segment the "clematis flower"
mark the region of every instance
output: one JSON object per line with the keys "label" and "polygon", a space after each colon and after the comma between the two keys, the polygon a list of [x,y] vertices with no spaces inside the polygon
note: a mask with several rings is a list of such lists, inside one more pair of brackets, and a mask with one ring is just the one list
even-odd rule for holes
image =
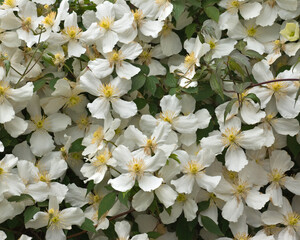
{"label": "clematis flower", "polygon": [[103,83],[98,79],[94,75],[91,71],[87,71],[80,79],[80,87],[91,94],[98,97],[92,103],[86,104],[91,113],[93,117],[100,119],[104,119],[111,116],[110,111],[110,103],[112,106],[113,110],[119,114],[121,118],[128,118],[133,116],[137,113],[137,108],[134,102],[125,101],[119,98],[130,90],[131,86],[131,81],[130,81],[117,77],[112,80],[108,83]]}
{"label": "clematis flower", "polygon": [[140,71],[140,69],[125,61],[125,59],[133,60],[140,55],[142,51],[142,47],[138,43],[132,42],[128,44],[124,44],[119,50],[114,50],[104,54],[105,59],[98,58],[94,60],[89,62],[88,66],[95,75],[100,78],[103,78],[110,75],[113,71],[115,67],[117,75],[121,78],[130,79]]}
{"label": "clematis flower", "polygon": [[210,136],[201,139],[201,147],[210,149],[217,154],[221,153],[225,147],[229,147],[228,148],[225,155],[225,165],[230,171],[234,171],[238,172],[244,168],[248,163],[245,153],[242,148],[253,150],[257,150],[261,148],[265,141],[263,134],[263,130],[257,127],[250,130],[245,131],[241,131],[241,119],[235,117],[225,122],[225,124],[220,126],[220,131],[216,131]]}
{"label": "clematis flower", "polygon": [[113,156],[117,161],[117,165],[120,169],[121,173],[122,174],[117,177],[108,181],[108,184],[111,184],[114,189],[118,191],[125,192],[131,189],[134,185],[136,180],[142,190],[148,192],[157,189],[162,183],[163,179],[161,178],[155,177],[152,173],[157,170],[165,164],[166,159],[163,153],[159,152],[152,157],[146,155],[140,154],[135,154],[130,152],[128,148],[123,145],[119,145],[113,152]]}
{"label": "clematis flower", "polygon": [[83,212],[80,208],[76,207],[72,207],[64,209],[61,212],[59,209],[59,205],[55,197],[51,197],[49,203],[49,207],[47,212],[37,212],[33,217],[33,219],[26,223],[25,226],[27,228],[31,228],[38,229],[47,226],[47,229],[45,239],[48,240],[65,240],[66,238],[65,234],[62,229],[66,229],[70,230],[72,225],[76,225],[80,226],[84,221],[84,217]]}

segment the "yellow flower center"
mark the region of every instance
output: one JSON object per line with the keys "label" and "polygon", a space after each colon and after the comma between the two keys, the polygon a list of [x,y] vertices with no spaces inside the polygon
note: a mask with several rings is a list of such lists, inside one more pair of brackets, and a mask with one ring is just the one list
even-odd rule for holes
{"label": "yellow flower center", "polygon": [[73,107],[71,106],[77,105],[80,101],[81,100],[79,96],[77,95],[73,95],[69,98],[68,105],[68,106]]}
{"label": "yellow flower center", "polygon": [[66,27],[63,31],[63,33],[69,36],[71,40],[72,39],[77,39],[80,35],[82,30],[78,27],[74,26],[69,26],[71,27]]}
{"label": "yellow flower center", "polygon": [[211,40],[210,39],[209,44],[211,49],[214,49],[216,46],[215,42]]}
{"label": "yellow flower center", "polygon": [[47,182],[46,183],[50,182],[49,175],[46,173],[41,174],[43,173],[39,173],[39,180],[43,182]]}
{"label": "yellow flower center", "polygon": [[112,87],[111,83],[107,83],[109,84],[103,84],[100,90],[102,92],[102,96],[107,97],[105,98],[109,98],[111,97],[117,93],[117,89],[113,86]]}
{"label": "yellow flower center", "polygon": [[57,226],[57,224],[58,226],[60,222],[59,211],[57,210],[55,210],[52,208],[48,210],[49,220],[48,226],[49,226],[53,224]]}
{"label": "yellow flower center", "polygon": [[163,26],[162,31],[162,35],[166,36],[170,34],[172,31],[173,28],[174,30],[174,26],[173,24],[169,22],[165,22],[165,24]]}
{"label": "yellow flower center", "polygon": [[250,188],[247,182],[245,181],[238,181],[238,183],[234,186],[235,188],[235,192],[234,192],[237,197],[241,196],[242,197],[246,197],[247,194],[250,189]]}
{"label": "yellow flower center", "polygon": [[4,169],[0,167],[0,175],[4,173]]}
{"label": "yellow flower center", "polygon": [[25,18],[22,22],[22,29],[28,32],[29,32],[31,24],[31,17],[29,17]]}
{"label": "yellow flower center", "polygon": [[114,64],[121,64],[124,58],[124,56],[123,56],[121,51],[112,50],[114,51],[109,54],[108,53],[108,58],[110,65],[111,68]]}
{"label": "yellow flower center", "polygon": [[269,113],[266,117],[266,119],[268,122],[272,120],[274,117],[274,115],[270,114]]}
{"label": "yellow flower center", "polygon": [[44,18],[43,22],[45,25],[52,26],[54,25],[54,21],[56,14],[57,13],[52,11]]}
{"label": "yellow flower center", "polygon": [[237,144],[237,141],[239,137],[238,135],[240,132],[240,131],[233,127],[231,128],[227,128],[225,129],[225,133],[222,134],[222,140],[225,146],[233,146],[233,144]]}
{"label": "yellow flower center", "polygon": [[63,56],[59,53],[58,53],[54,55],[55,60],[54,58],[54,64],[57,65],[58,65],[64,62],[65,59],[64,56]]}
{"label": "yellow flower center", "polygon": [[81,158],[81,154],[79,152],[75,152],[71,154],[71,157],[75,160],[80,160]]}
{"label": "yellow flower center", "polygon": [[131,10],[133,13],[134,19],[136,23],[137,21],[138,25],[140,22],[144,17],[144,15],[141,9],[136,9],[135,11]]}
{"label": "yellow flower center", "polygon": [[239,8],[240,4],[239,1],[235,0],[231,2],[231,6],[235,8]]}
{"label": "yellow flower center", "polygon": [[275,83],[271,83],[271,87],[273,90],[275,92],[279,91],[283,86],[284,85],[280,82],[273,82]]}
{"label": "yellow flower center", "polygon": [[100,126],[93,134],[93,138],[91,142],[93,144],[97,142],[101,142],[102,141],[104,137],[103,128]]}
{"label": "yellow flower center", "polygon": [[140,54],[139,58],[141,62],[147,65],[149,65],[151,63],[151,59],[152,55],[151,50],[147,49],[148,50],[142,50],[144,51]]}
{"label": "yellow flower center", "polygon": [[186,173],[190,174],[195,175],[204,168],[197,162],[193,160],[192,160],[190,161],[189,161],[187,165],[184,168],[184,173]]}
{"label": "yellow flower center", "polygon": [[5,96],[7,91],[10,87],[8,86],[2,86],[1,84],[2,84],[4,83],[0,81],[0,92],[0,97],[3,96]]}
{"label": "yellow flower center", "polygon": [[286,225],[291,226],[295,226],[299,227],[300,225],[300,215],[298,213],[292,212],[293,213],[289,213],[285,218]]}
{"label": "yellow flower center", "polygon": [[109,17],[103,17],[99,23],[97,24],[102,28],[103,28],[107,30],[111,28],[111,26],[114,22],[114,19],[113,19]]}
{"label": "yellow flower center", "polygon": [[252,237],[250,236],[246,233],[237,233],[239,234],[235,235],[233,240],[248,240]]}
{"label": "yellow flower center", "polygon": [[283,179],[281,179],[285,176],[284,174],[281,170],[275,169],[274,168],[269,176],[270,181],[275,182],[275,183],[280,184],[281,183]]}
{"label": "yellow flower center", "polygon": [[252,27],[248,29],[247,32],[248,36],[253,37],[256,33],[257,32],[256,28]]}
{"label": "yellow flower center", "polygon": [[143,175],[145,168],[145,164],[143,159],[140,159],[134,158],[129,162],[128,167],[129,171],[135,176],[136,175],[140,176]]}
{"label": "yellow flower center", "polygon": [[190,54],[185,57],[184,64],[185,67],[189,68],[197,62],[197,57],[196,59],[195,54],[196,53],[192,52]]}
{"label": "yellow flower center", "polygon": [[185,194],[181,193],[179,193],[176,200],[179,202],[185,202],[187,199]]}
{"label": "yellow flower center", "polygon": [[164,121],[169,122],[171,125],[173,121],[174,116],[175,118],[175,113],[172,111],[166,111],[162,113],[160,113],[160,118]]}
{"label": "yellow flower center", "polygon": [[156,150],[157,146],[157,144],[154,139],[147,139],[146,144],[144,147],[144,150],[145,154],[150,155]]}
{"label": "yellow flower center", "polygon": [[16,7],[16,1],[14,0],[5,0],[3,3],[3,5],[8,6],[12,8]]}

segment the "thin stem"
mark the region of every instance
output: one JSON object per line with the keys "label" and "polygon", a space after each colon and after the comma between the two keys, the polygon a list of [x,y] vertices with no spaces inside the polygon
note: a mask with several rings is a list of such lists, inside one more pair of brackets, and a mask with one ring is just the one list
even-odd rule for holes
{"label": "thin stem", "polygon": [[64,63],[63,67],[64,65],[74,78],[75,80],[76,78],[76,77],[69,67]]}
{"label": "thin stem", "polygon": [[267,81],[259,83],[253,84],[252,84],[248,87],[246,89],[252,88],[253,87],[262,85],[274,82],[278,82],[291,81],[300,81],[300,79],[275,79],[273,80]]}
{"label": "thin stem", "polygon": [[12,66],[9,67],[14,70],[14,71],[20,75],[23,75]]}

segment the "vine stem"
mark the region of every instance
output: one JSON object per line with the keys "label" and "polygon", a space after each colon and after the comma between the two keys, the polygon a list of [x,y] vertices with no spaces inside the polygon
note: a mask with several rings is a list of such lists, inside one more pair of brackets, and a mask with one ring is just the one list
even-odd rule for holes
{"label": "vine stem", "polygon": [[[110,221],[111,221],[124,215],[131,213],[131,212],[136,211],[132,208],[130,208],[130,209],[126,211],[116,215],[109,218],[107,219]],[[83,231],[73,234],[67,237],[67,239],[68,239],[79,236],[86,233],[88,231],[84,230]]]}

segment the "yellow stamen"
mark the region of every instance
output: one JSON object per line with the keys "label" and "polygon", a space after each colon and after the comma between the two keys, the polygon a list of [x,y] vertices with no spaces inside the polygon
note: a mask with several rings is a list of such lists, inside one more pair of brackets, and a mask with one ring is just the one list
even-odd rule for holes
{"label": "yellow stamen", "polygon": [[252,37],[255,36],[256,32],[257,32],[256,28],[252,27],[248,29],[247,32],[248,36]]}
{"label": "yellow stamen", "polygon": [[52,11],[44,18],[43,22],[45,25],[52,26],[54,25],[54,21],[56,14],[57,13]]}
{"label": "yellow stamen", "polygon": [[110,29],[112,24],[114,23],[114,19],[113,19],[109,17],[103,17],[99,23],[98,24],[100,27],[105,29],[108,30]]}
{"label": "yellow stamen", "polygon": [[179,202],[185,202],[187,199],[185,194],[181,193],[179,193],[176,200]]}

